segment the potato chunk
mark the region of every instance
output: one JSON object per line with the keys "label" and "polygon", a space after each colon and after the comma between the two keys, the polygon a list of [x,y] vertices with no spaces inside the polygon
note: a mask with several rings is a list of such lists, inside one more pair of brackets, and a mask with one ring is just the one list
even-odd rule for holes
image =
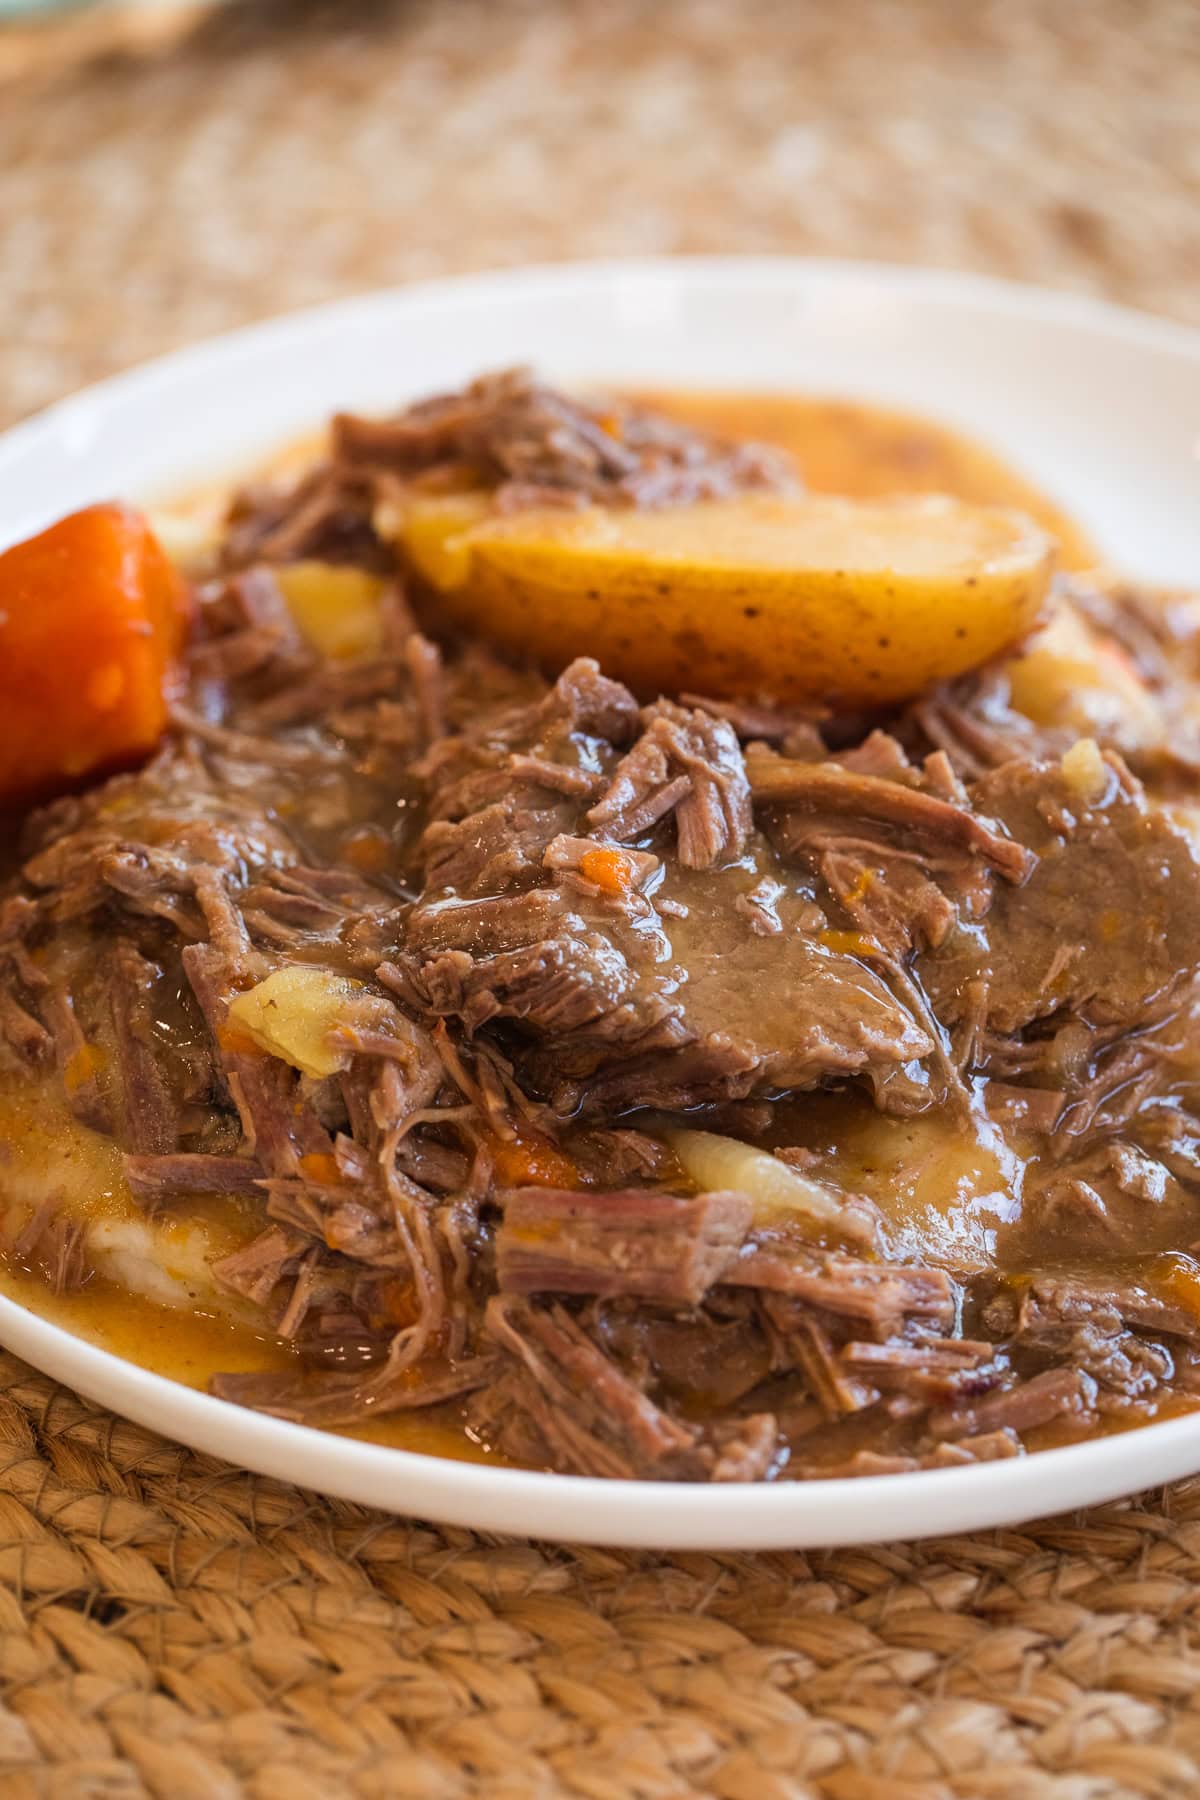
{"label": "potato chunk", "polygon": [[419,561],[453,621],[556,669],[584,652],[643,692],[698,690],[721,695],[769,694],[779,699],[865,705],[895,702],[980,663],[1024,637],[1038,614],[1052,571],[1054,542],[1022,514],[935,497],[886,502],[758,497],[656,511],[529,512],[489,518],[430,549],[434,521],[417,511],[407,527],[420,547]]}
{"label": "potato chunk", "polygon": [[491,510],[491,496],[482,489],[456,493],[412,496],[405,505],[381,507],[376,513],[375,528],[386,539],[399,538],[413,570],[434,588],[443,591],[461,586],[470,577],[472,554],[469,532],[488,518]]}
{"label": "potato chunk", "polygon": [[379,654],[383,645],[383,627],[380,603],[385,584],[381,579],[356,567],[313,561],[300,561],[279,567],[274,573],[297,625],[306,640],[320,655],[335,660],[350,660]]}
{"label": "potato chunk", "polygon": [[1073,730],[1083,736],[1097,735],[1126,749],[1147,749],[1163,741],[1166,722],[1163,710],[1124,647],[1091,624],[1071,603],[1062,603],[1006,666],[1012,706],[1042,728]]}
{"label": "potato chunk", "polygon": [[263,1051],[291,1064],[304,1074],[320,1080],[347,1067],[353,1052],[354,1029],[371,1029],[390,1012],[386,1002],[364,990],[361,983],[314,966],[295,965],[281,968],[232,1000],[228,1010],[228,1025]]}

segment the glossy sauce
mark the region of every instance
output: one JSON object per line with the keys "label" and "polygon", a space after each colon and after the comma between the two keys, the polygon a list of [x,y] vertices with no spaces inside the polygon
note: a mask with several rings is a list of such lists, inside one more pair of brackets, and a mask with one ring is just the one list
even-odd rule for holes
{"label": "glossy sauce", "polygon": [[[0,1289],[18,1302],[130,1361],[200,1389],[216,1370],[283,1370],[296,1366],[290,1346],[231,1315],[218,1291],[196,1292],[173,1306],[140,1296],[133,1304],[125,1287],[105,1275],[93,1276],[80,1291],[56,1296],[10,1248],[41,1194],[65,1194],[81,1218],[144,1222],[121,1177],[119,1154],[109,1142],[71,1121],[55,1081],[42,1088],[12,1077],[0,1084]],[[944,1115],[930,1114],[908,1121],[882,1117],[857,1093],[800,1097],[780,1105],[771,1141],[807,1145],[822,1152],[829,1175],[875,1199],[886,1214],[896,1255],[923,1255],[961,1269],[984,1267],[996,1257],[1003,1229],[1019,1207],[1021,1160],[984,1121],[967,1133]],[[688,422],[728,435],[779,443],[794,452],[810,489],[864,497],[934,491],[1023,508],[1059,535],[1066,563],[1081,567],[1096,559],[1085,537],[1058,508],[987,450],[931,422],[849,402],[764,395],[654,393],[638,396]],[[382,1419],[347,1434],[447,1456],[497,1461],[472,1440],[454,1408]],[[191,1226],[202,1230],[213,1258],[247,1240],[259,1226],[252,1206],[203,1197],[178,1204],[179,1223],[163,1228],[162,1253],[169,1261],[171,1233]],[[302,456],[293,447],[272,459],[271,470],[294,470],[319,440],[308,438]],[[749,950],[769,959],[772,939],[751,939]],[[215,504],[209,493],[195,497],[202,512]]]}
{"label": "glossy sauce", "polygon": [[945,493],[973,503],[1000,505],[1025,511],[1058,538],[1061,565],[1075,569],[1095,566],[1101,558],[1085,532],[1050,498],[987,447],[941,424],[909,413],[844,400],[761,393],[638,391],[634,398],[691,425],[734,439],[754,440],[783,447],[794,456],[805,484],[811,491],[866,499],[917,493]]}
{"label": "glossy sauce", "polygon": [[932,1110],[907,1118],[883,1114],[856,1088],[797,1097],[780,1103],[770,1136],[775,1145],[801,1145],[819,1156],[815,1172],[847,1191],[864,1195],[879,1207],[885,1221],[889,1253],[893,1261],[923,1261],[965,1275],[1009,1262],[1009,1242],[1020,1219],[1023,1188],[1033,1160],[1030,1146],[1009,1128],[1003,1133],[982,1109],[967,1121],[951,1120],[944,1111]]}

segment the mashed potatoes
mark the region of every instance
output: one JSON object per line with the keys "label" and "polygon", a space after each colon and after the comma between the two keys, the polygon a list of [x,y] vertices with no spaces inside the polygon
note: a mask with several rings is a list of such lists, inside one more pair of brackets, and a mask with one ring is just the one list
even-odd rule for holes
{"label": "mashed potatoes", "polygon": [[0,1082],[0,1252],[21,1259],[36,1252],[39,1219],[47,1225],[58,1219],[78,1228],[81,1265],[132,1295],[162,1305],[189,1310],[202,1306],[236,1319],[240,1304],[215,1281],[210,1266],[254,1234],[243,1222],[237,1203],[221,1197],[199,1198],[185,1219],[166,1211],[148,1212],[134,1201],[122,1172],[122,1154],[115,1143],[75,1121],[51,1084],[8,1077]]}

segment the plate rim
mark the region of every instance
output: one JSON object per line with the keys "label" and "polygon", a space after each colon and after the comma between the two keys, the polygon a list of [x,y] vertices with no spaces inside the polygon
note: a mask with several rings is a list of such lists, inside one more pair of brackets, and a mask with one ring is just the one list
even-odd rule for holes
{"label": "plate rim", "polygon": [[[866,1477],[719,1485],[592,1478],[471,1463],[351,1439],[250,1411],[142,1367],[0,1294],[0,1343],[51,1378],[165,1437],[240,1468],[373,1506],[450,1524],[576,1543],[666,1549],[801,1548],[927,1537],[1012,1523],[1079,1506],[1100,1504],[1200,1470],[1200,1412],[1136,1427],[1139,1472],[1133,1481],[1121,1446],[1129,1431],[987,1464]],[[266,340],[277,346],[377,311],[484,302],[491,293],[533,292],[565,302],[581,287],[642,283],[788,289],[850,285],[888,288],[917,301],[982,307],[996,314],[1087,330],[1200,366],[1200,329],[1093,296],[972,272],[859,259],[700,255],[559,261],[479,271],[362,292],[288,311],[163,352],[57,400],[0,433],[0,476],[34,446],[102,408],[118,407],[185,365],[192,371],[252,353]]]}
{"label": "plate rim", "polygon": [[564,259],[487,269],[369,289],[289,309],[161,351],[64,395],[0,430],[0,468],[31,439],[97,405],[150,385],[184,361],[195,366],[255,349],[261,341],[303,337],[317,327],[399,305],[451,303],[468,293],[561,287],[565,296],[574,287],[599,283],[705,280],[736,286],[872,283],[903,289],[935,301],[981,304],[1006,315],[1101,331],[1143,348],[1162,350],[1200,364],[1200,327],[1074,289],[1059,289],[980,272],[867,259],[779,255],[697,255]]}

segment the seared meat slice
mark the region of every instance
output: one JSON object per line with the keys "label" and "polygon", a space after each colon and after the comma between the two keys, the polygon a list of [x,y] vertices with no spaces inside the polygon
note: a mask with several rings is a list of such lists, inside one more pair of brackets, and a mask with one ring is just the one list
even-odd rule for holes
{"label": "seared meat slice", "polygon": [[1149,806],[1141,786],[1116,756],[1095,759],[1090,790],[1084,793],[1059,764],[1012,762],[982,779],[972,791],[972,801],[1036,855],[1037,865],[1023,883],[996,887],[984,932],[957,932],[918,960],[919,973],[937,1015],[949,1025],[957,1021],[974,983],[986,984],[988,1026],[998,1033],[1013,1034],[1050,1015],[1074,1015],[1090,1025],[1123,1028],[1146,1022],[1147,1008],[1200,964],[1200,865],[1189,841],[1161,810]]}
{"label": "seared meat slice", "polygon": [[[803,931],[806,902],[792,894],[781,910],[789,928],[781,939],[763,939],[733,908],[745,872],[698,876],[688,887],[685,915],[629,919],[575,895],[538,888],[516,896],[424,904],[411,916],[408,953],[398,961],[403,994],[443,1017],[458,1018],[472,1030],[492,1021],[514,1020],[521,1028],[517,1056],[539,1088],[563,1108],[613,1106],[627,1093],[629,1104],[679,1105],[744,1095],[758,1088],[803,1088],[835,1074],[905,1075],[918,1101],[929,1091],[918,1065],[933,1047],[927,1032],[872,968]],[[380,974],[394,986],[399,975],[395,964]]]}
{"label": "seared meat slice", "polygon": [[[582,661],[568,670],[545,700],[440,746],[433,773],[435,818],[425,832],[426,883],[382,976],[411,1006],[477,1030],[506,1023],[522,1074],[561,1110],[636,1104],[681,1105],[814,1085],[832,1076],[866,1075],[886,1105],[910,1111],[944,1089],[921,1065],[936,1049],[928,1022],[878,968],[835,933],[814,897],[817,878],[788,872],[751,828],[747,781],[736,736],[725,720],[661,703],[638,714],[629,695]],[[585,857],[608,844],[605,884],[586,878]],[[752,900],[766,885],[775,930],[764,934]],[[955,814],[957,810],[918,792],[912,805]],[[595,774],[606,784],[598,800],[575,779]],[[1000,858],[1023,858],[1018,845],[997,842]],[[640,733],[622,758],[617,753],[640,724]],[[568,777],[542,778],[546,765]]]}

